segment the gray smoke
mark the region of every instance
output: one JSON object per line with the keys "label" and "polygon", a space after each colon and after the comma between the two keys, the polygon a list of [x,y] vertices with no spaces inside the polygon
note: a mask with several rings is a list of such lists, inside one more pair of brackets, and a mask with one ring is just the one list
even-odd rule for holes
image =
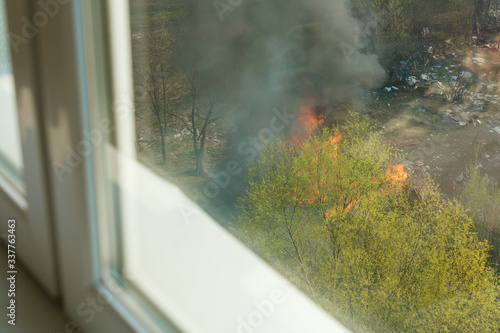
{"label": "gray smoke", "polygon": [[219,1],[208,0],[197,3],[189,38],[189,45],[183,55],[184,59],[195,59],[199,62],[201,71],[214,87],[225,81],[226,85],[220,85],[224,95],[242,99],[247,112],[252,113],[290,103],[294,100],[313,98],[320,104],[326,105],[343,100],[357,100],[362,92],[379,86],[385,80],[385,72],[379,64],[376,56],[371,54],[362,54],[357,47],[361,46],[363,36],[359,36],[360,22],[353,18],[345,2],[341,0],[265,0],[255,1],[223,0]]}
{"label": "gray smoke", "polygon": [[[375,55],[362,53],[359,49],[362,45],[361,23],[353,18],[346,3],[342,0],[262,0],[258,1],[220,0],[205,0],[194,4],[194,12],[190,19],[179,61],[187,67],[195,63],[212,98],[222,97],[226,108],[236,104],[235,112],[227,113],[235,116],[237,130],[230,138],[231,145],[226,155],[230,161],[236,159],[243,168],[255,154],[255,141],[258,134],[269,125],[277,110],[298,113],[301,105],[313,101],[318,107],[318,112],[341,102],[360,100],[361,94],[383,83],[386,76]],[[237,179],[232,178],[230,188],[224,189],[237,195],[243,188],[244,173]],[[221,162],[219,169],[224,170],[227,160]]]}

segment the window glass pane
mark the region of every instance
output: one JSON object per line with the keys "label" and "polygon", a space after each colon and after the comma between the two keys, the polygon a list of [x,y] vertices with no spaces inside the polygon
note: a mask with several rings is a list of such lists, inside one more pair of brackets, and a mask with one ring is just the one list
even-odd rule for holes
{"label": "window glass pane", "polygon": [[0,167],[17,183],[21,186],[23,177],[23,166],[18,118],[15,96],[15,88],[10,56],[10,50],[4,1],[0,0],[0,108],[0,122],[2,126],[0,133]]}
{"label": "window glass pane", "polygon": [[[124,254],[115,269],[126,279],[137,282],[152,301],[213,332],[226,331],[251,332],[258,326],[267,332],[278,332],[246,315],[242,299],[234,303],[236,323],[208,323],[200,313],[213,311],[213,319],[224,305],[216,303],[210,311],[200,305],[211,293],[193,283],[202,274],[209,288],[218,289],[216,277],[222,270],[232,277],[233,253],[231,242],[218,237],[221,227],[197,222],[206,212],[224,229],[249,247],[333,317],[355,332],[497,331],[500,326],[499,260],[500,256],[500,172],[499,61],[498,38],[493,32],[499,19],[473,1],[396,1],[389,4],[362,0],[340,1],[322,0],[216,1],[130,0],[132,32],[135,126],[117,129],[135,138],[136,161],[111,149],[106,156],[116,156],[117,171],[109,174],[117,188],[115,197],[120,199],[119,253]],[[249,269],[247,279],[235,274],[233,278],[250,289],[266,278]],[[207,260],[202,266],[194,258],[210,254],[222,258],[216,263]],[[190,207],[182,193],[197,203],[199,208]],[[169,305],[166,294],[179,302]]]}

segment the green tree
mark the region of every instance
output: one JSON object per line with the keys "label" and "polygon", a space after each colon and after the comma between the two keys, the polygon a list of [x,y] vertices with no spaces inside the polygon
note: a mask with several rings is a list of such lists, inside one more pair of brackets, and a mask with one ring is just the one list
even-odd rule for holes
{"label": "green tree", "polygon": [[467,181],[464,185],[460,199],[463,204],[467,209],[468,213],[474,220],[479,239],[488,241],[492,246],[490,252],[490,264],[500,272],[500,189],[497,183],[490,179],[487,174],[481,174],[477,165],[470,164],[466,173],[467,177]]}
{"label": "green tree", "polygon": [[[134,55],[134,76],[137,117],[149,122],[149,126],[157,131],[162,153],[162,164],[166,163],[166,148],[167,127],[175,121],[179,120],[186,123],[174,106],[174,101],[179,94],[175,81],[176,71],[173,60],[175,56],[174,52],[179,42],[175,36],[177,28],[168,15],[158,15],[150,20],[148,25],[139,37],[133,39]],[[140,140],[138,144],[140,149]]]}
{"label": "green tree", "polygon": [[474,0],[475,8],[475,13],[474,20],[476,33],[480,33],[481,31],[490,30],[495,31],[498,27],[499,23],[500,1],[496,0]]}
{"label": "green tree", "polygon": [[437,188],[429,179],[418,192],[404,185],[405,173],[401,166],[393,166],[400,156],[363,120],[353,116],[342,129],[325,130],[297,145],[282,141],[267,144],[260,159],[250,168],[248,186],[240,201],[239,223],[252,247],[330,312],[356,331],[395,332],[494,332],[500,328],[500,313],[499,292],[494,271],[487,266],[489,245],[479,240],[473,230],[473,223],[459,203],[442,200]]}

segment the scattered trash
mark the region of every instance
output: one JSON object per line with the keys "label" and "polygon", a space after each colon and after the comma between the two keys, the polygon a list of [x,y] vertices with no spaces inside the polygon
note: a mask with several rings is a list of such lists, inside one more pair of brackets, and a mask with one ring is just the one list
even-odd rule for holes
{"label": "scattered trash", "polygon": [[387,92],[391,92],[392,88],[391,90],[391,87],[384,87],[383,90]]}
{"label": "scattered trash", "polygon": [[457,81],[458,80],[458,76],[451,76],[451,78],[453,81]]}
{"label": "scattered trash", "polygon": [[421,74],[421,76],[420,76],[422,80],[427,81],[431,80],[430,79],[430,76],[425,74]]}
{"label": "scattered trash", "polygon": [[403,70],[403,76],[406,77],[410,76],[411,75],[407,72],[408,68],[409,67],[404,66],[406,67],[403,67],[402,72]]}
{"label": "scattered trash", "polygon": [[417,78],[415,76],[411,76],[407,78],[407,82],[409,86],[414,86],[417,82]]}
{"label": "scattered trash", "polygon": [[496,104],[498,102],[496,101],[491,101],[492,104]]}
{"label": "scattered trash", "polygon": [[427,50],[428,53],[432,54],[433,52],[433,46],[430,46]]}
{"label": "scattered trash", "polygon": [[174,133],[174,138],[179,139],[177,138],[181,138],[181,134],[179,133],[175,134]]}
{"label": "scattered trash", "polygon": [[489,159],[490,157],[490,155],[488,154],[483,155],[485,156],[485,158]]}
{"label": "scattered trash", "polygon": [[459,176],[454,179],[459,182],[462,181],[463,181],[464,177],[463,171]]}
{"label": "scattered trash", "polygon": [[393,90],[397,91],[400,89],[394,86],[391,86],[391,87]]}
{"label": "scattered trash", "polygon": [[[403,77],[408,77],[411,75],[408,72],[408,64],[412,57],[411,55],[406,61],[400,61],[401,66],[400,69],[403,73]],[[400,79],[402,79],[401,77]]]}
{"label": "scattered trash", "polygon": [[498,132],[496,133],[500,134],[500,126],[497,126],[493,128],[493,131]]}
{"label": "scattered trash", "polygon": [[472,57],[471,59],[473,63],[477,63],[481,64],[485,63],[485,60],[483,58],[477,57]]}
{"label": "scattered trash", "polygon": [[428,28],[426,27],[424,27],[421,32],[422,37],[423,36],[427,36],[429,33],[430,32]]}
{"label": "scattered trash", "polygon": [[466,71],[462,71],[460,74],[460,77],[469,78],[473,76],[474,75],[470,72]]}
{"label": "scattered trash", "polygon": [[465,126],[466,124],[466,122],[462,121],[460,121],[459,124],[461,126]]}

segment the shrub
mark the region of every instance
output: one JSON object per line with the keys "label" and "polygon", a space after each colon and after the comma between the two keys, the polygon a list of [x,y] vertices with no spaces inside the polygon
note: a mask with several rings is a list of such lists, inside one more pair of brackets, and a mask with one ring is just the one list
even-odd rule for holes
{"label": "shrub", "polygon": [[379,134],[373,131],[366,121],[353,116],[342,129],[325,130],[297,145],[289,143],[284,140],[266,145],[260,160],[251,167],[246,191],[240,199],[240,214],[237,220],[248,238],[253,240],[254,249],[272,263],[327,310],[355,331],[396,332],[455,332],[466,331],[493,332],[500,328],[500,312],[499,294],[495,272],[486,265],[489,247],[486,241],[479,241],[473,230],[473,222],[459,203],[443,201],[435,185],[429,179],[421,190],[414,191],[403,184],[406,177],[402,166],[393,165],[399,157],[393,148],[383,142]]}
{"label": "shrub", "polygon": [[479,239],[488,241],[492,246],[490,250],[490,264],[500,272],[500,190],[497,184],[489,178],[486,174],[482,175],[479,170],[471,164],[467,171],[467,176],[468,180],[465,184],[460,199],[468,211],[469,215],[473,218],[475,226]]}

